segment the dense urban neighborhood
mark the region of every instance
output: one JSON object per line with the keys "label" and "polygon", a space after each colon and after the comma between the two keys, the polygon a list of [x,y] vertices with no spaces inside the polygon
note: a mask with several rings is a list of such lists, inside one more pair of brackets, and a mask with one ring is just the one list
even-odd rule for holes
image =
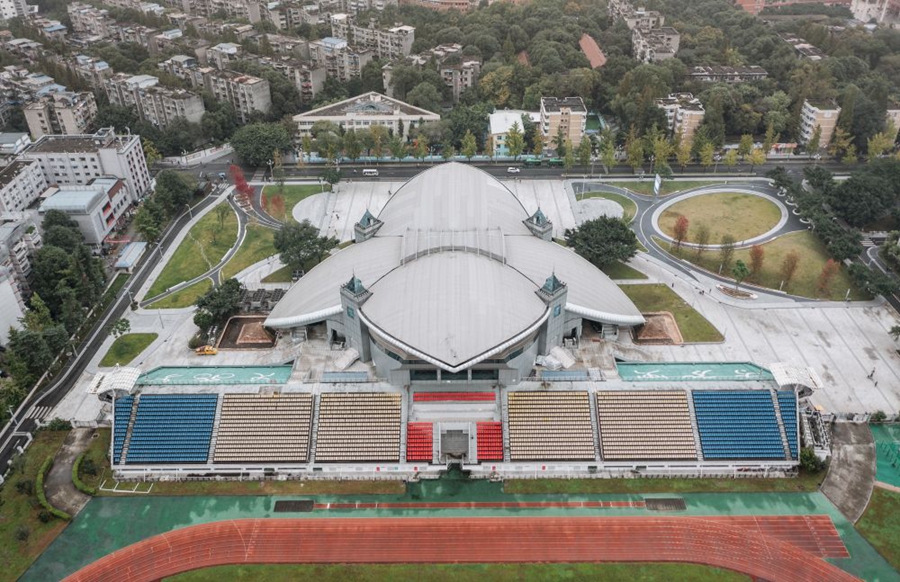
{"label": "dense urban neighborhood", "polygon": [[483,0],[36,0],[0,0],[0,564],[0,580],[283,580],[324,579],[895,580],[900,569],[900,6],[899,0]]}

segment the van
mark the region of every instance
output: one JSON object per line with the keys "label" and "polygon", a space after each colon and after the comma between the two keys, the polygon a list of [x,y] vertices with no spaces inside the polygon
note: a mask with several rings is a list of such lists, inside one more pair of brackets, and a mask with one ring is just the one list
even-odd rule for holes
{"label": "van", "polygon": [[379,173],[377,169],[363,169],[362,173],[364,177],[365,176],[378,177]]}

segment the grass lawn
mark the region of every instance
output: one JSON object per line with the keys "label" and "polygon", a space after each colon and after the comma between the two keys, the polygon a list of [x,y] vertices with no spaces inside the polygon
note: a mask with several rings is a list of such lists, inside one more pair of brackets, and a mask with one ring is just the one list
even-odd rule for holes
{"label": "grass lawn", "polygon": [[[273,197],[279,194],[279,186],[275,185],[268,185],[263,188],[263,194],[266,198],[266,202],[264,208],[268,214],[283,222],[287,221],[294,221],[292,211],[295,205],[302,200],[312,195],[321,193],[323,190],[319,184],[310,184],[306,185],[284,185],[282,194],[284,198],[283,210],[275,208],[271,201]],[[325,191],[330,191],[332,186],[325,184]]]}
{"label": "grass lawn", "polygon": [[274,236],[275,232],[271,229],[258,225],[248,225],[246,235],[239,249],[222,269],[223,278],[231,278],[244,269],[277,253],[274,244]]}
{"label": "grass lawn", "polygon": [[86,474],[82,468],[80,479],[87,485],[98,488],[102,480],[104,469],[109,467],[107,455],[109,451],[111,430],[108,428],[103,428],[95,430],[96,437],[91,440],[82,463],[83,468],[84,462],[89,459],[93,462],[97,470],[95,475]]}
{"label": "grass lawn", "polygon": [[894,567],[900,569],[900,494],[875,487],[871,500],[863,515],[856,525],[858,530],[879,552]]}
{"label": "grass lawn", "polygon": [[193,306],[199,298],[207,293],[212,287],[212,281],[207,278],[182,289],[160,300],[150,304],[149,308],[158,308],[162,309],[171,308],[180,308]]}
{"label": "grass lawn", "polygon": [[536,479],[508,480],[504,482],[504,492],[511,494],[620,494],[665,493],[742,492],[807,492],[816,491],[825,477],[825,471],[815,473],[802,472],[798,478],[769,479],[757,478],[735,479],[666,479],[646,478],[624,479]]}
{"label": "grass lawn", "polygon": [[620,287],[635,304],[641,312],[654,312],[667,311],[672,313],[678,325],[685,342],[718,342],[724,339],[720,332],[706,319],[666,285],[656,284],[650,285],[642,284],[640,285],[621,285]]}
{"label": "grass lawn", "polygon": [[[40,555],[53,540],[64,528],[67,522],[52,517],[48,524],[43,523],[37,518],[41,510],[35,492],[30,495],[19,493],[16,488],[17,481],[29,480],[34,485],[38,470],[47,457],[55,454],[67,436],[67,431],[50,432],[42,431],[35,434],[35,440],[25,453],[21,465],[17,462],[7,476],[7,481],[0,491],[0,563],[3,567],[0,579],[7,580],[15,580],[20,577],[36,557]],[[18,540],[16,534],[20,527],[28,530],[28,538],[24,541]]]}
{"label": "grass lawn", "polygon": [[[235,243],[237,239],[237,218],[230,206],[224,222],[224,227],[220,228],[216,211],[210,211],[193,226],[163,269],[147,293],[144,299],[155,297],[181,282],[197,277],[215,266]],[[228,204],[223,201],[218,204]]]}
{"label": "grass lawn", "polygon": [[308,564],[286,565],[223,566],[192,571],[164,579],[171,582],[232,581],[265,580],[269,582],[284,582],[300,580],[315,580],[319,582],[342,582],[346,581],[369,582],[420,580],[455,582],[481,582],[486,580],[502,582],[522,581],[597,580],[631,582],[727,582],[750,581],[749,577],[738,572],[693,564],[647,563],[573,563],[573,564],[387,564],[353,565],[349,564],[315,565]]}
{"label": "grass lawn", "polygon": [[130,275],[126,273],[118,273],[105,293],[107,293],[114,297],[123,288],[127,281]]}
{"label": "grass lawn", "polygon": [[637,211],[637,205],[630,199],[619,194],[598,192],[589,192],[580,198],[601,198],[615,202],[623,208],[623,219],[626,223],[630,223],[633,219]]}
{"label": "grass lawn", "polygon": [[116,339],[111,346],[100,362],[100,367],[110,367],[119,364],[123,366],[127,365],[159,336],[155,333],[131,333],[120,336]]}
{"label": "grass lawn", "polygon": [[[851,289],[850,298],[854,300],[864,300],[870,298],[854,286],[846,270],[843,265],[835,276],[831,285],[831,292],[825,297],[818,293],[818,279],[822,269],[829,257],[825,247],[814,234],[808,231],[799,231],[785,235],[763,245],[764,255],[763,267],[759,275],[748,280],[767,288],[778,289],[781,283],[780,269],[786,255],[793,250],[799,254],[800,258],[796,272],[791,282],[784,290],[794,295],[814,298],[829,298],[833,300],[844,300],[847,289]],[[720,264],[718,251],[707,251],[698,259],[695,251],[684,248],[677,252],[668,244],[657,239],[657,243],[665,249],[682,258],[713,272],[718,272]],[[750,266],[749,249],[735,251],[734,260],[742,260]]]}
{"label": "grass lawn", "polygon": [[281,268],[264,277],[261,281],[264,283],[288,283],[292,282],[292,267],[289,265]]}
{"label": "grass lawn", "polygon": [[[660,189],[660,195],[666,195],[681,191],[704,186],[719,186],[723,185],[712,180],[708,181],[676,180],[663,180]],[[654,176],[646,177],[643,182],[635,181],[610,181],[605,183],[610,185],[628,189],[634,192],[647,195],[653,195]]]}
{"label": "grass lawn", "polygon": [[659,225],[662,231],[674,238],[675,222],[683,215],[690,221],[686,241],[695,243],[697,230],[700,225],[706,225],[711,233],[708,243],[719,244],[725,234],[731,234],[736,241],[742,241],[764,234],[776,226],[781,216],[780,210],[776,204],[764,198],[754,195],[729,192],[697,196],[680,201],[666,209],[659,218]]}
{"label": "grass lawn", "polygon": [[[149,494],[161,496],[184,496],[253,495],[368,495],[372,494],[401,495],[405,492],[405,483],[395,481],[367,481],[363,480],[339,481],[298,481],[227,481],[155,482]],[[122,495],[116,493],[100,492],[99,495]],[[105,469],[104,474],[109,478],[109,472]],[[103,465],[108,469],[108,462]]]}
{"label": "grass lawn", "polygon": [[647,276],[643,273],[622,262],[617,262],[606,266],[601,269],[604,273],[612,279],[647,279]]}

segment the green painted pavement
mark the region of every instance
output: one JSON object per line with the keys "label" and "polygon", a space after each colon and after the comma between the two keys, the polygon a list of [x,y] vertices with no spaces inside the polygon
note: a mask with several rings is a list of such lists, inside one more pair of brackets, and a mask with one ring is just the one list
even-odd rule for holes
{"label": "green painted pavement", "polygon": [[[271,518],[350,517],[414,517],[538,516],[638,516],[661,515],[642,508],[457,509],[448,510],[394,509],[327,510],[308,513],[273,513],[276,500],[305,498],[301,496],[264,496],[168,497],[140,496],[94,498],[21,578],[23,582],[56,580],[111,552],[151,536],[183,527],[227,519],[267,517]],[[898,575],[821,493],[713,493],[678,495],[686,500],[687,511],[664,515],[694,516],[715,515],[798,515],[827,514],[832,518],[851,554],[851,559],[829,560],[864,580],[896,580]],[[672,497],[666,494],[640,495],[509,495],[502,493],[502,484],[485,481],[471,481],[452,475],[438,480],[410,484],[404,495],[313,496],[317,503],[350,503],[438,501],[443,502],[487,501],[605,501],[640,500],[646,497]]]}
{"label": "green painted pavement", "polygon": [[750,362],[729,362],[719,363],[697,362],[659,363],[633,362],[617,362],[618,373],[623,380],[632,382],[647,381],[749,381],[757,380],[770,381],[774,379],[773,375],[767,370]]}
{"label": "green painted pavement", "polygon": [[877,480],[900,488],[900,425],[869,425],[875,442],[877,457]]}
{"label": "green painted pavement", "polygon": [[292,370],[291,364],[283,366],[200,366],[174,367],[158,367],[140,376],[137,381],[137,385],[211,385],[234,384],[285,384],[290,377]]}

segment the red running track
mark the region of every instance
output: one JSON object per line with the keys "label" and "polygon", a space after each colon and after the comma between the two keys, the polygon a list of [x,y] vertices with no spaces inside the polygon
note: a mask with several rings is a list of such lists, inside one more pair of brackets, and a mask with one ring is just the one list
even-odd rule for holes
{"label": "red running track", "polygon": [[70,582],[148,582],[189,570],[228,564],[313,563],[482,563],[551,562],[687,562],[732,569],[763,580],[799,582],[851,581],[857,578],[794,545],[719,520],[694,517],[521,517],[490,517],[486,518],[422,518],[260,519],[221,521],[179,529],[144,540],[106,556],[65,579]]}

